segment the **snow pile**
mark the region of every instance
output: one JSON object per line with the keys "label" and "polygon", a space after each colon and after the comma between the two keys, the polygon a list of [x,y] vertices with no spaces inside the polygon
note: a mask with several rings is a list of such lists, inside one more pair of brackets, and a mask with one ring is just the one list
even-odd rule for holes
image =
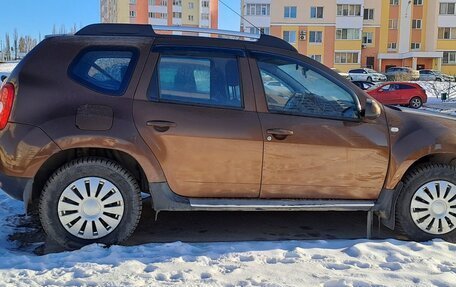
{"label": "snow pile", "polygon": [[207,243],[189,244],[179,242],[163,244],[147,244],[133,247],[115,246],[108,248],[98,245],[91,245],[77,251],[51,254],[40,256],[14,248],[14,243],[6,242],[7,235],[13,232],[15,227],[11,217],[22,212],[21,203],[10,199],[0,191],[0,286],[210,286],[418,286],[452,286],[456,281],[456,245],[437,240],[432,242],[420,243],[391,240],[374,241],[362,240],[250,242]]}

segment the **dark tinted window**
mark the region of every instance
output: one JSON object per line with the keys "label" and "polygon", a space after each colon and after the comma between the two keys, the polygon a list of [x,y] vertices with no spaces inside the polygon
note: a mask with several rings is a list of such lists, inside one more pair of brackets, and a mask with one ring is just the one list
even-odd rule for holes
{"label": "dark tinted window", "polygon": [[402,84],[397,85],[400,87],[398,88],[403,90],[406,89],[415,89],[415,87],[408,85]]}
{"label": "dark tinted window", "polygon": [[226,107],[241,108],[242,104],[240,82],[240,78],[237,61],[236,57],[197,57],[175,56],[164,55],[160,58],[157,71],[155,73],[155,80],[157,87],[151,89],[150,97],[163,101],[191,104],[196,104],[220,107]]}
{"label": "dark tinted window", "polygon": [[102,92],[118,95],[123,94],[130,79],[135,63],[135,52],[128,50],[97,50],[84,51],[71,66],[71,75],[78,81],[92,89]]}
{"label": "dark tinted window", "polygon": [[353,69],[355,70],[350,70],[349,73],[353,73],[360,74],[364,73],[364,70],[360,69]]}

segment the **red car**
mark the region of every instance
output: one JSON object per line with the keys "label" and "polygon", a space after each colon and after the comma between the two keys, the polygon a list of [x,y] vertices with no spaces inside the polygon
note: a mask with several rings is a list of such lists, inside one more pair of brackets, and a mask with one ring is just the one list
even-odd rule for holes
{"label": "red car", "polygon": [[383,104],[404,105],[417,109],[421,107],[423,103],[427,103],[427,98],[426,91],[419,85],[415,83],[401,82],[389,82],[378,86],[376,86],[367,91],[367,93]]}

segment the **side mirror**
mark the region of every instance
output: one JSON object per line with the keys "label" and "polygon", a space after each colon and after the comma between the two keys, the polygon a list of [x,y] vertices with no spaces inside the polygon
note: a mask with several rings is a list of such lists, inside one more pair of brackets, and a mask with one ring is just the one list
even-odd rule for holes
{"label": "side mirror", "polygon": [[0,82],[2,82],[6,80],[7,76],[3,75],[1,77],[1,81]]}
{"label": "side mirror", "polygon": [[381,114],[381,107],[379,103],[373,99],[367,98],[366,101],[363,115],[365,119],[373,120],[377,119]]}

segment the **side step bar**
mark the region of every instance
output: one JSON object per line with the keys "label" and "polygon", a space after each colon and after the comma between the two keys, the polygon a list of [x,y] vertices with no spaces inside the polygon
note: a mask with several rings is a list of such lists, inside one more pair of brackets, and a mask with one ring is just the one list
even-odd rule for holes
{"label": "side step bar", "polygon": [[260,199],[200,199],[190,198],[189,202],[192,210],[209,211],[213,210],[240,211],[368,211],[375,205],[374,201],[358,200],[282,200]]}

